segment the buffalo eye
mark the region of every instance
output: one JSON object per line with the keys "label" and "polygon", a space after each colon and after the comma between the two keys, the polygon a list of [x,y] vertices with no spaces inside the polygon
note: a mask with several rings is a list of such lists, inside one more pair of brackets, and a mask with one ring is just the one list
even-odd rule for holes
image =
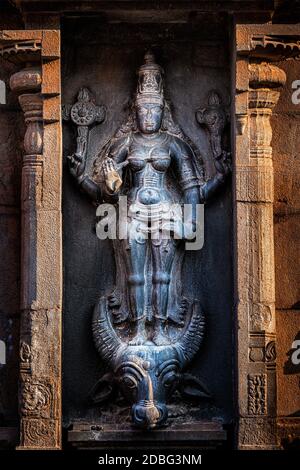
{"label": "buffalo eye", "polygon": [[133,389],[137,387],[137,381],[132,377],[126,376],[122,378],[122,384],[126,386],[126,388]]}
{"label": "buffalo eye", "polygon": [[173,385],[177,378],[177,374],[173,372],[169,372],[171,373],[167,373],[164,378],[164,386],[167,387],[171,387]]}

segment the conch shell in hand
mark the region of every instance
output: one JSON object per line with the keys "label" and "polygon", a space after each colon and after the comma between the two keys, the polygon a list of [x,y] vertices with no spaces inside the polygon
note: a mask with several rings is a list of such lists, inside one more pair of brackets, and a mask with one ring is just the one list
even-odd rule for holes
{"label": "conch shell in hand", "polygon": [[114,169],[112,169],[108,171],[105,181],[108,188],[111,192],[117,192],[121,186],[122,184],[122,180],[120,176],[116,170]]}
{"label": "conch shell in hand", "polygon": [[129,162],[126,159],[125,161],[118,165],[113,164],[112,161],[109,161],[108,167],[106,171],[105,181],[108,188],[111,192],[118,192],[122,184],[122,179],[119,173]]}

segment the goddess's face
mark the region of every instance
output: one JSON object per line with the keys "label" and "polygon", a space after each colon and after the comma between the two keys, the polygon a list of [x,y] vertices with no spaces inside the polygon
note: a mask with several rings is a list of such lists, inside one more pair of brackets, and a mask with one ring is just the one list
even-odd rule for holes
{"label": "goddess's face", "polygon": [[158,132],[161,126],[163,113],[163,107],[157,104],[145,103],[139,103],[136,108],[137,116],[137,121],[138,127],[141,132],[145,134],[152,134]]}

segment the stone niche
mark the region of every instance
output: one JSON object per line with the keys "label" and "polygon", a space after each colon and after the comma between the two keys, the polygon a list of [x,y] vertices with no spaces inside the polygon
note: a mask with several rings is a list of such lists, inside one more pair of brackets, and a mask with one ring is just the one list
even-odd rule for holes
{"label": "stone niche", "polygon": [[[22,0],[25,25],[8,27],[4,21],[0,35],[0,54],[6,65],[4,80],[10,83],[9,102],[0,109],[6,153],[1,169],[11,190],[4,194],[0,217],[2,224],[15,241],[8,240],[9,250],[4,249],[2,264],[10,257],[14,262],[0,286],[7,292],[1,301],[7,315],[0,328],[11,335],[8,325],[14,330],[13,353],[8,357],[10,371],[2,369],[0,381],[6,385],[1,400],[12,409],[11,420],[18,427],[19,449],[60,449],[64,446],[90,447],[167,445],[228,446],[243,449],[277,449],[299,435],[299,403],[296,399],[298,370],[288,367],[286,357],[291,341],[298,339],[299,318],[299,293],[294,258],[298,245],[293,221],[298,217],[296,191],[290,193],[290,172],[296,174],[293,160],[298,151],[286,137],[297,120],[289,92],[296,68],[288,58],[296,62],[300,49],[299,25],[269,23],[270,16],[250,17],[248,9],[254,2],[233,2],[235,8],[244,7],[244,20],[234,12],[234,22],[225,9],[207,2],[176,2],[182,6],[179,13],[170,7],[156,11],[152,3],[136,12],[136,2],[124,2],[124,11],[109,7],[111,2],[94,1],[91,11],[77,9],[79,2],[71,2],[75,11],[66,14],[62,2],[39,1],[42,16],[30,0]],[[222,144],[232,157],[232,177],[205,207],[205,239],[202,251],[186,253],[183,277],[184,292],[200,300],[206,315],[206,331],[202,347],[185,372],[199,378],[210,396],[191,401],[175,393],[169,407],[168,426],[149,432],[133,429],[129,418],[130,408],[120,396],[99,405],[91,403],[90,392],[106,368],[95,348],[92,335],[92,311],[99,298],[112,290],[117,272],[111,242],[99,240],[96,235],[96,208],[79,189],[69,171],[66,158],[76,151],[77,130],[66,111],[77,101],[80,89],[88,88],[97,106],[106,106],[105,119],[96,121],[90,129],[87,153],[87,171],[91,175],[93,162],[100,149],[125,119],[129,103],[137,83],[136,71],[150,48],[165,72],[165,92],[170,99],[174,118],[202,157],[206,179],[214,176],[213,150],[207,130],[196,122],[195,112],[208,106],[208,95],[213,89],[221,96],[224,115],[228,116]],[[16,382],[15,362],[19,364],[19,413],[17,418]],[[11,247],[21,244],[21,257],[10,255]]]}
{"label": "stone niche", "polygon": [[[87,87],[94,96],[96,104],[105,105],[107,110],[104,122],[93,127],[90,132],[87,163],[90,167],[99,150],[125,119],[128,105],[136,86],[136,71],[142,62],[145,51],[150,48],[165,72],[165,91],[172,104],[175,120],[198,148],[204,161],[206,176],[213,176],[214,169],[208,135],[195,119],[195,110],[206,107],[209,91],[216,90],[220,95],[226,109],[230,110],[230,78],[229,25],[227,16],[205,15],[198,24],[107,24],[97,19],[69,19],[64,21],[62,29],[62,103],[74,104],[80,87]],[[64,255],[63,416],[65,427],[73,426],[70,439],[76,441],[86,439],[80,431],[107,424],[109,431],[128,423],[130,408],[121,400],[97,407],[88,401],[89,393],[103,369],[92,340],[91,321],[93,308],[98,298],[113,288],[115,272],[114,259],[111,242],[98,240],[95,233],[96,209],[84,195],[80,193],[69,173],[65,158],[63,185],[63,237]],[[176,439],[168,431],[179,425],[188,426],[184,439],[195,439],[195,426],[206,422],[221,423],[210,431],[206,427],[206,440],[224,440],[222,425],[229,425],[233,418],[232,307],[232,213],[231,184],[229,179],[224,187],[205,208],[205,240],[203,249],[186,255],[183,278],[185,291],[200,299],[207,316],[206,337],[201,351],[188,371],[199,376],[211,394],[211,398],[201,400],[197,403],[185,402],[175,396],[170,407],[170,427],[165,430],[165,439]],[[69,121],[63,125],[63,154],[70,155],[74,150],[76,138]],[[228,124],[224,137],[230,150]],[[199,430],[198,439],[203,438]],[[90,439],[96,439],[91,432]]]}

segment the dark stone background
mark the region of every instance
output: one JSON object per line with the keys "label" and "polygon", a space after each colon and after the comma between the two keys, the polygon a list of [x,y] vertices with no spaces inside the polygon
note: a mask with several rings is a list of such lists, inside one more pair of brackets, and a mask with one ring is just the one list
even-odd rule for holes
{"label": "dark stone background", "polygon": [[[207,94],[212,88],[218,90],[228,105],[230,100],[230,57],[227,34],[229,27],[227,20],[221,17],[208,16],[201,19],[201,23],[181,24],[106,24],[95,18],[66,20],[62,29],[63,54],[62,59],[63,103],[74,103],[80,86],[87,86],[95,95],[97,104],[106,104],[107,116],[105,122],[93,128],[90,135],[89,160],[90,165],[103,144],[123,121],[126,115],[126,106],[136,86],[135,72],[143,60],[144,53],[151,45],[156,55],[157,61],[165,70],[165,87],[173,105],[175,118],[185,132],[199,148],[205,161],[207,174],[211,175],[213,170],[207,136],[195,121],[195,110],[206,105]],[[78,189],[71,177],[64,161],[63,206],[64,236],[64,293],[63,380],[64,422],[67,427],[74,419],[99,420],[101,410],[90,405],[87,399],[89,392],[103,369],[93,344],[91,330],[91,316],[93,307],[99,297],[111,289],[114,284],[114,259],[110,241],[98,241],[95,232],[95,208]],[[190,370],[201,377],[213,395],[213,400],[199,405],[199,418],[223,418],[227,424],[233,416],[232,317],[232,213],[230,180],[227,185],[205,209],[205,245],[201,251],[187,253],[184,272],[184,283],[186,292],[200,299],[207,316],[207,332],[203,347]],[[75,145],[74,130],[70,124],[65,124],[63,133],[64,141],[64,155],[71,154]]]}

